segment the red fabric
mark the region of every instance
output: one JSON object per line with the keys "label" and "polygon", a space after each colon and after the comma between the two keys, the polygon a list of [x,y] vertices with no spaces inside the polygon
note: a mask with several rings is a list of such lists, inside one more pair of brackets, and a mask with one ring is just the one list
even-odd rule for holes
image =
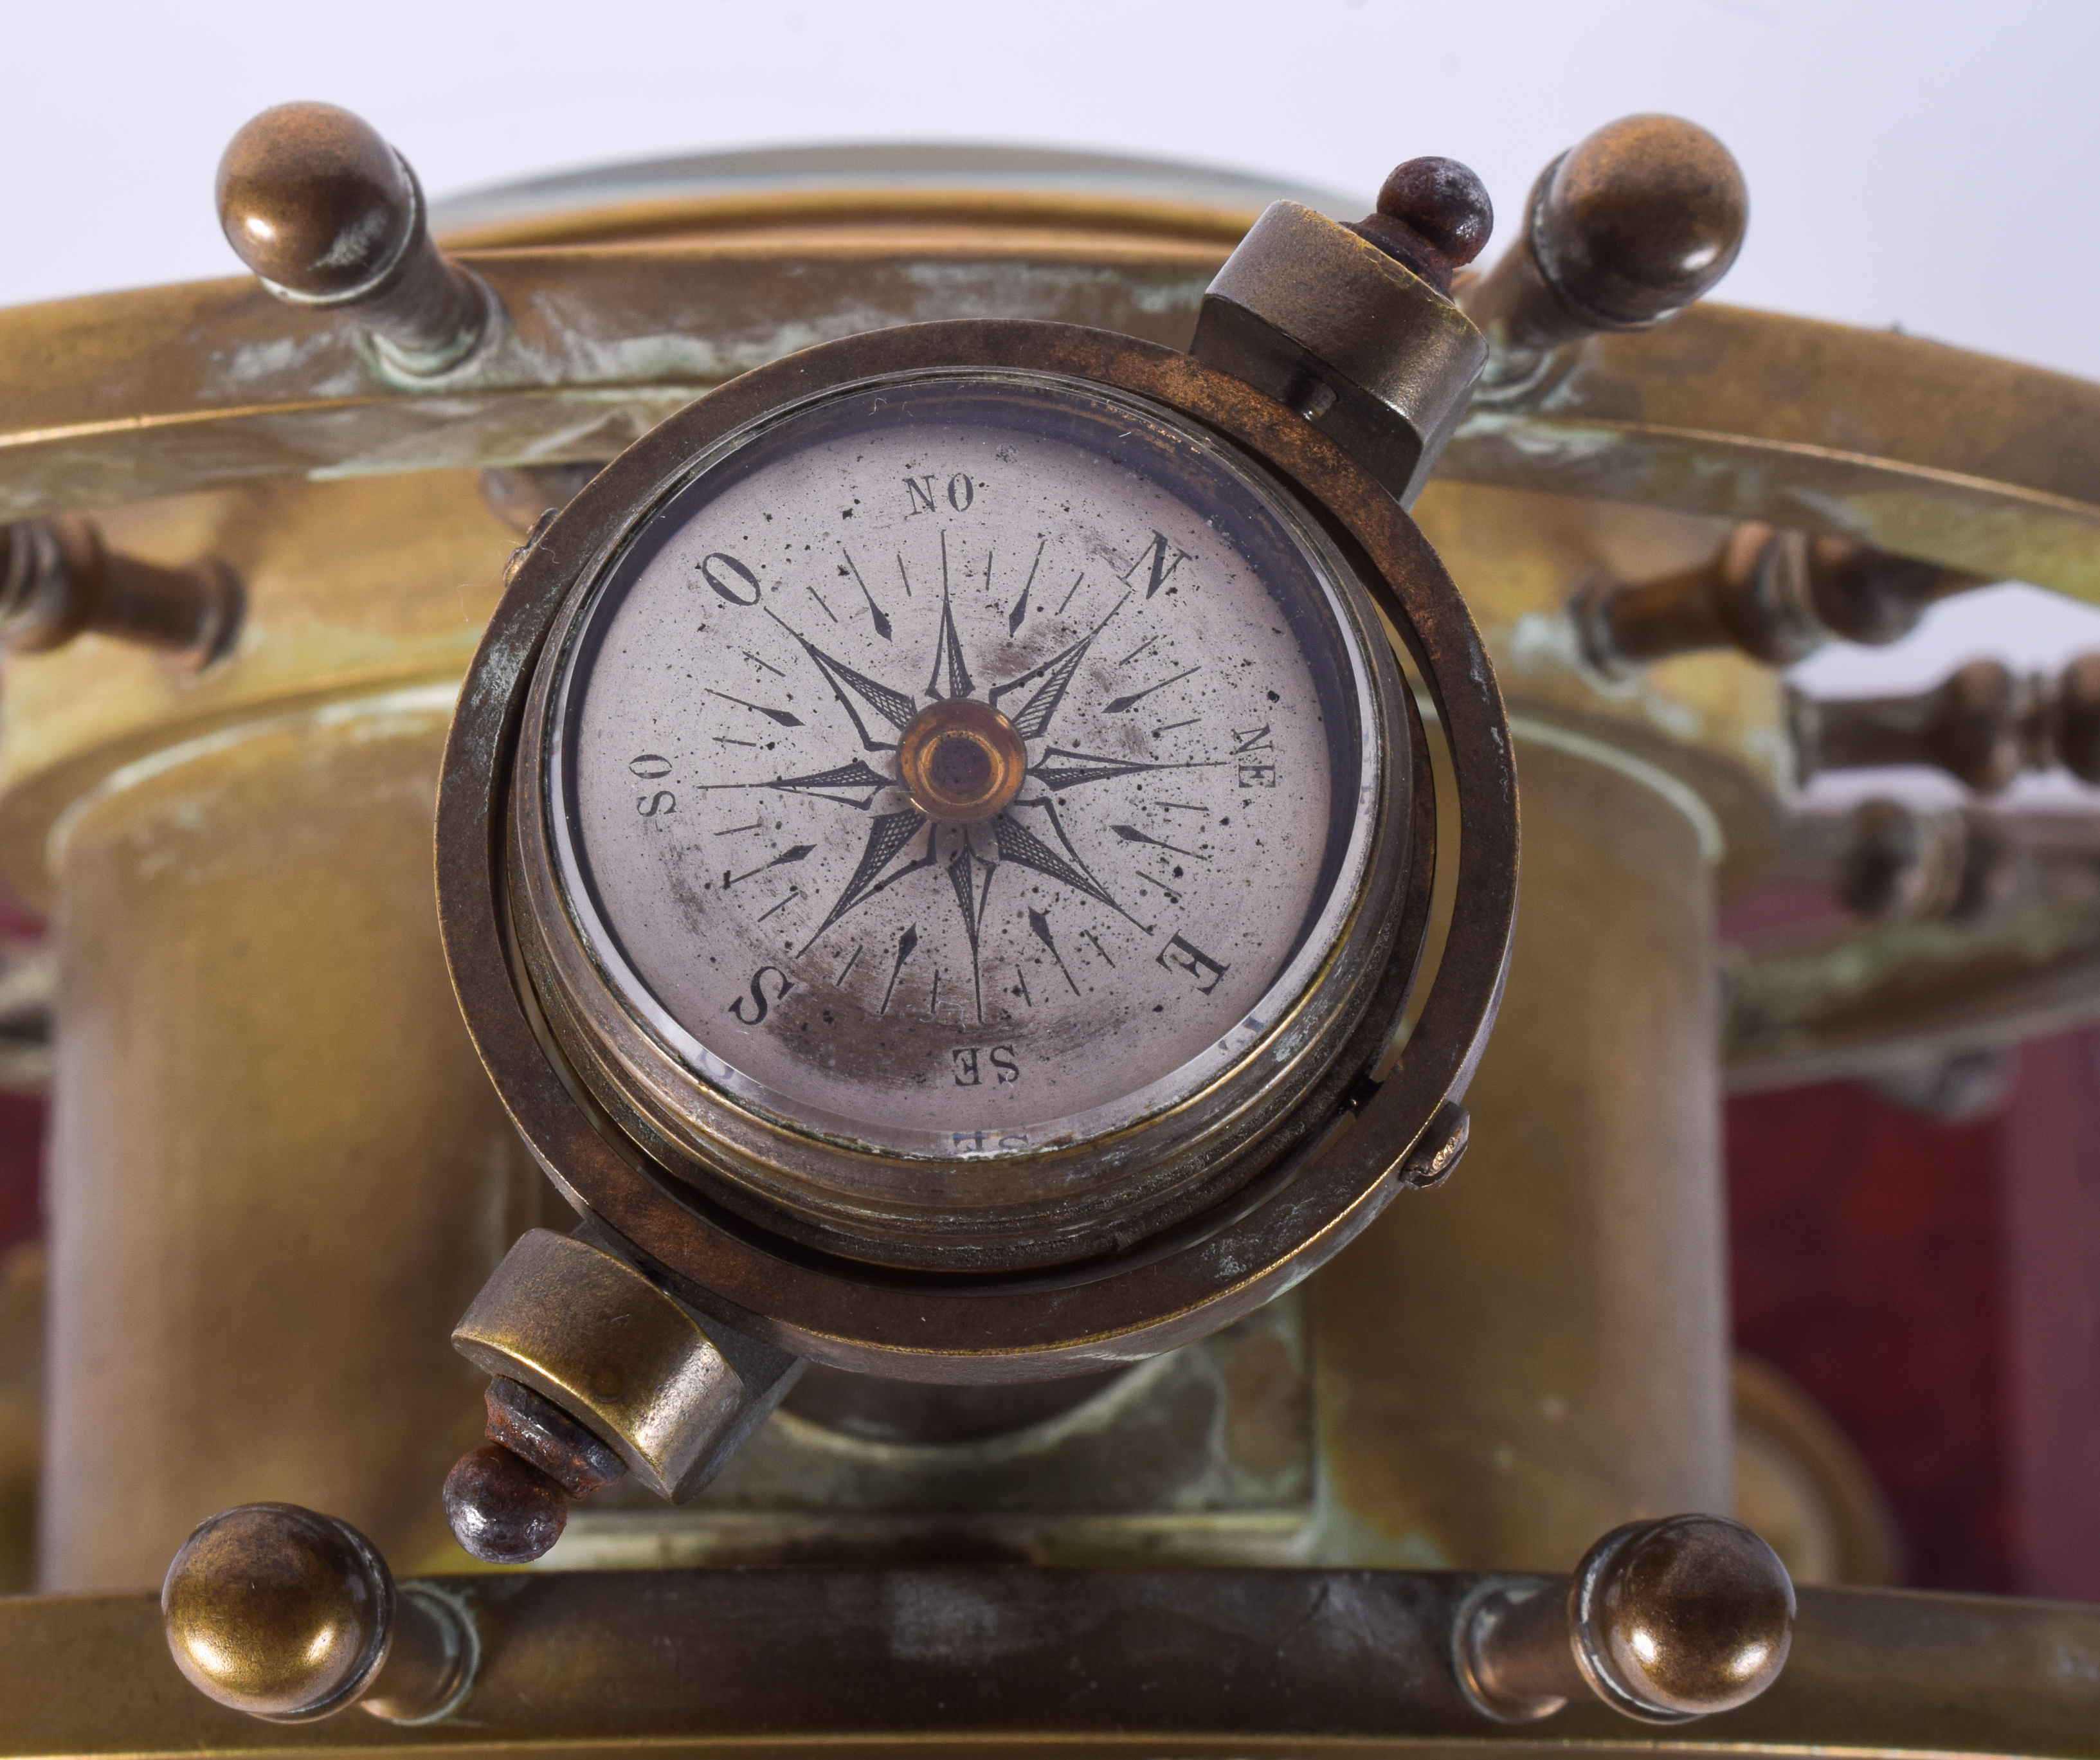
{"label": "red fabric", "polygon": [[2007,1331],[2007,1449],[2014,1497],[2020,1590],[2048,1597],[2100,1601],[2100,1034],[2089,1031],[2024,1047],[2019,1087],[1996,1131],[1998,1195],[2003,1255],[2002,1293]]}
{"label": "red fabric", "polygon": [[1829,1086],[1732,1101],[1726,1119],[1735,1325],[1738,1345],[1787,1373],[1824,1406],[1857,1446],[1889,1499],[1907,1551],[1907,1579],[1920,1586],[2008,1592],[2018,1585],[2011,1475],[2005,1445],[2007,1388],[1992,1125],[1948,1129],[1895,1109],[1854,1086]]}
{"label": "red fabric", "polygon": [[18,1242],[38,1237],[43,1230],[41,1208],[41,1173],[46,1109],[42,1097],[0,1092],[0,1251]]}

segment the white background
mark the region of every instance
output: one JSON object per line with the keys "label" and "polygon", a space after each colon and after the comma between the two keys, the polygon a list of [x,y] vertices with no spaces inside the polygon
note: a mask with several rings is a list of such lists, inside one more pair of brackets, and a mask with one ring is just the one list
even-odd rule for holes
{"label": "white background", "polygon": [[[213,219],[212,174],[225,139],[257,109],[293,98],[324,98],[364,113],[411,158],[434,197],[546,170],[716,148],[852,139],[989,140],[1120,151],[1204,161],[1367,192],[1396,160],[1432,152],[1464,159],[1485,178],[1507,232],[1531,179],[1545,161],[1605,120],[1636,110],[1673,110],[1713,128],[1743,163],[1754,198],[1749,242],[1721,294],[1732,302],[1911,332],[2100,379],[2100,6],[2091,0],[362,0],[329,7],[249,0],[0,0],[9,78],[0,109],[0,305],[238,270]],[[1812,675],[1832,688],[1938,673],[1946,655],[1987,651],[2037,662],[2100,638],[2100,617],[2049,615],[2017,596],[1982,595],[1937,612],[1908,653],[1829,655]]]}

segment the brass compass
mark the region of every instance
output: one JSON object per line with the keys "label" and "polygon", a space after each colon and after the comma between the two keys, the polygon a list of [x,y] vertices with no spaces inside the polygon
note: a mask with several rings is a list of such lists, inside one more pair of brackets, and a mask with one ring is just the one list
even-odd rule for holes
{"label": "brass compass", "polygon": [[[1026,1380],[1120,1365],[1211,1330],[1304,1276],[1405,1184],[1442,1177],[1463,1144],[1458,1092],[1496,1002],[1513,899],[1515,796],[1498,697],[1460,599],[1403,510],[1480,370],[1485,345],[1448,297],[1450,267],[1485,238],[1485,197],[1462,168],[1418,161],[1388,183],[1387,210],[1353,230],[1286,202],[1270,210],[1212,285],[1192,356],[1101,332],[1030,322],[928,324],[845,338],[757,368],[676,415],[611,463],[527,543],[467,684],[451,743],[439,824],[441,900],[454,977],[483,1056],[528,1140],[586,1219],[576,1236],[527,1236],[462,1322],[455,1342],[497,1376],[504,1455],[469,1457],[451,1488],[456,1528],[490,1556],[527,1555],[552,1535],[516,1520],[533,1436],[576,1423],[666,1495],[689,1495],[772,1405],[801,1361],[927,1381]],[[1419,995],[1438,845],[1430,724],[1449,752],[1467,907]],[[653,1325],[662,1359],[638,1368],[631,1339]]]}

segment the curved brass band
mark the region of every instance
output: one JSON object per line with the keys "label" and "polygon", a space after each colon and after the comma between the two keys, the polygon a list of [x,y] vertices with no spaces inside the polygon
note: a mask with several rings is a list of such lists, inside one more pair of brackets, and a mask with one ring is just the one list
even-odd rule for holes
{"label": "curved brass band", "polygon": [[[1800,1590],[1799,1639],[1780,1678],[1754,1704],[1665,1734],[1639,1727],[1594,1701],[1530,1724],[1494,1725],[1466,1701],[1448,1664],[1450,1628],[1468,1597],[1493,1580],[1461,1573],[1278,1568],[1057,1570],[938,1565],[932,1568],[531,1572],[433,1579],[489,1630],[467,1718],[419,1730],[350,1717],[318,1733],[332,1754],[709,1750],[761,1758],[928,1749],[986,1760],[1038,1760],[1047,1753],[1132,1760],[1154,1755],[1255,1756],[1463,1754],[1481,1760],[1583,1754],[1598,1757],[2036,1756],[2100,1760],[2100,1607],[2030,1599],[1820,1586]],[[233,1715],[171,1678],[151,1596],[0,1597],[0,1673],[7,1751],[22,1755],[284,1754],[285,1729]]]}
{"label": "curved brass band", "polygon": [[[1202,292],[1226,254],[1221,243],[1042,226],[957,233],[900,227],[818,227],[691,240],[456,254],[514,316],[514,333],[462,370],[414,390],[386,385],[365,364],[351,318],[280,305],[248,280],[195,283],[0,311],[0,519],[77,509],[261,479],[605,458],[711,386],[812,341],[940,315],[965,298],[986,312],[1096,324],[1177,347],[1187,344]],[[2100,386],[1908,337],[1703,304],[1658,330],[1594,337],[1576,346],[1538,398],[1470,415],[1439,467],[1445,479],[1678,507],[1853,536],[1894,553],[2100,600]],[[792,325],[778,311],[783,276],[799,289]]]}
{"label": "curved brass band", "polygon": [[[1079,1273],[959,1281],[888,1273],[795,1248],[695,1202],[592,1117],[542,1048],[506,947],[501,827],[510,748],[537,645],[570,576],[562,568],[525,569],[495,616],[461,697],[447,752],[438,817],[439,913],[456,988],[484,1061],[527,1143],[576,1201],[667,1273],[682,1297],[757,1336],[823,1362],[924,1380],[1025,1378],[1124,1362],[1199,1337],[1290,1286],[1352,1239],[1396,1193],[1406,1153],[1445,1100],[1462,1092],[1484,1043],[1507,967],[1515,900],[1515,783],[1498,690],[1462,602],[1419,532],[1384,491],[1295,414],[1186,357],[1067,325],[964,322],[926,325],[885,340],[888,371],[986,359],[1088,377],[1168,404],[1244,446],[1323,506],[1420,666],[1451,751],[1460,831],[1458,886],[1469,908],[1457,915],[1418,1025],[1391,1076],[1320,1138],[1200,1222],[1083,1282]],[[723,423],[754,419],[781,395],[773,383],[724,388]]]}

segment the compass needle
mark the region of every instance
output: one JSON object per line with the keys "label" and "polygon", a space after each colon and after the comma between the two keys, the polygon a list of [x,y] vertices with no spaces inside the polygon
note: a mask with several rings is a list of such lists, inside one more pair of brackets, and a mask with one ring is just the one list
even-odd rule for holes
{"label": "compass needle", "polygon": [[[862,810],[867,810],[878,791],[894,786],[894,779],[876,771],[862,760],[854,760],[851,763],[823,771],[746,783],[723,783],[703,785],[706,792],[761,789],[810,795]],[[871,790],[860,801],[851,801],[825,791]]]}
{"label": "compass needle", "polygon": [[878,636],[885,641],[893,640],[893,627],[890,619],[874,599],[849,552],[841,547],[840,554],[845,565],[840,571],[849,573],[862,593],[869,611],[872,627]]}
{"label": "compass needle", "polygon": [[920,939],[915,926],[906,929],[899,940],[894,964],[878,1012],[885,1016],[905,964],[916,949]]}
{"label": "compass needle", "polygon": [[1074,677],[1092,644],[1130,597],[1127,593],[1092,630],[1049,660],[990,692],[987,699],[997,709],[1001,698],[1039,678],[1042,682],[1012,718],[1014,729],[1025,740],[1040,737],[1046,732]]}
{"label": "compass needle", "polygon": [[915,704],[911,697],[883,685],[842,663],[809,642],[767,608],[766,615],[793,639],[817,668],[849,716],[866,750],[893,750],[894,743],[875,740],[848,693],[849,690],[884,720],[901,731],[915,713]]}
{"label": "compass needle", "polygon": [[1223,768],[1226,761],[1212,760],[1167,763],[1110,758],[1051,746],[1028,773],[1055,794],[1082,784],[1146,773]]}
{"label": "compass needle", "polygon": [[1123,840],[1156,847],[1192,859],[1207,862],[1212,860],[1210,856],[1167,843],[1133,826],[1117,823],[1110,827],[1113,832]]}
{"label": "compass needle", "polygon": [[1030,907],[1027,913],[1030,930],[1048,950],[1053,962],[1075,996],[1081,993],[1057,946],[1049,926],[1046,913]]}
{"label": "compass needle", "polygon": [[871,895],[898,883],[910,874],[932,865],[935,858],[933,838],[929,838],[926,855],[884,878],[883,871],[928,823],[925,815],[912,808],[902,811],[878,815],[871,821],[868,836],[856,869],[817,932],[800,952],[803,954],[848,911]]}
{"label": "compass needle", "polygon": [[1149,696],[1201,670],[1200,666],[1192,665],[1164,680],[1140,690],[1113,699],[1105,705],[1105,713],[1118,713],[1126,712]]}
{"label": "compass needle", "polygon": [[796,728],[804,725],[801,719],[792,712],[761,705],[708,686],[707,694],[768,717],[783,728]]}
{"label": "compass needle", "polygon": [[941,536],[942,580],[942,610],[934,662],[926,692],[937,699],[953,699],[971,696],[973,687],[955,625],[948,584],[946,531]]}
{"label": "compass needle", "polygon": [[[966,840],[946,870],[963,920],[970,951],[977,1017],[981,1024],[983,1017],[980,951],[980,931],[984,898],[988,896],[990,873],[995,865],[982,863],[976,857]],[[983,866],[986,870],[983,892],[981,895],[975,888],[973,866]]]}
{"label": "compass needle", "polygon": [[1027,578],[1019,597],[1008,615],[1008,624],[1010,637],[1017,634],[1018,629],[1026,615],[1033,581],[1048,544],[1046,538],[1039,540]]}

